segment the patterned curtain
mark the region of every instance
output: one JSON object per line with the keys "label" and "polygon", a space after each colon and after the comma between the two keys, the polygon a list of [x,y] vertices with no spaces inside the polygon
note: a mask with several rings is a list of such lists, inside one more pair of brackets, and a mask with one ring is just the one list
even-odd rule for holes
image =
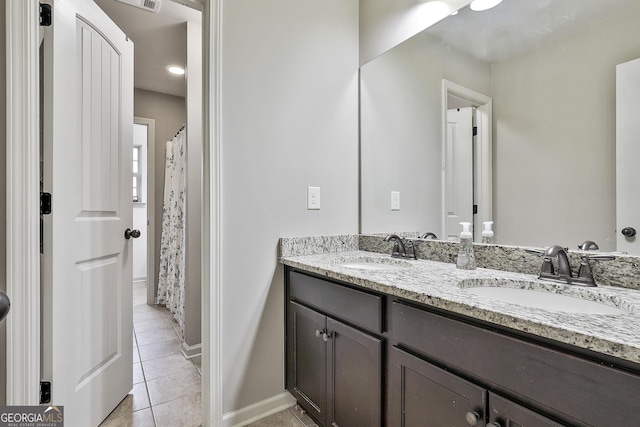
{"label": "patterned curtain", "polygon": [[184,331],[184,299],[185,277],[185,199],[186,191],[185,168],[186,131],[184,127],[172,140],[166,143],[165,181],[159,270],[157,303],[167,306]]}

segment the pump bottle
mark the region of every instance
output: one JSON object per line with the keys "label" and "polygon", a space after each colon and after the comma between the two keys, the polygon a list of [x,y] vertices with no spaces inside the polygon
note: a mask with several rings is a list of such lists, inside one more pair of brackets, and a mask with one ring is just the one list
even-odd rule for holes
{"label": "pump bottle", "polygon": [[473,237],[470,231],[471,222],[461,222],[463,229],[460,235],[460,248],[457,259],[456,266],[460,269],[471,270],[476,269],[475,257],[473,247]]}

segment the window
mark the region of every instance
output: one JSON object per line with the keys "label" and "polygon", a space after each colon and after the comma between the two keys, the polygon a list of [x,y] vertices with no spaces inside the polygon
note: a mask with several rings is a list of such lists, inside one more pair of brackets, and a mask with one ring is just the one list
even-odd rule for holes
{"label": "window", "polygon": [[141,169],[141,146],[137,145],[133,147],[133,185],[133,202],[141,202],[141,182],[142,178]]}

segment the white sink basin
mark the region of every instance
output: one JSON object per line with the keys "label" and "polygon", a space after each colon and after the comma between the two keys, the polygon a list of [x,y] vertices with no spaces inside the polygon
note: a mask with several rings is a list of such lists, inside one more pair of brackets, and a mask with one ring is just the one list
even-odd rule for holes
{"label": "white sink basin", "polygon": [[371,257],[356,257],[344,259],[337,263],[339,266],[351,269],[374,271],[393,270],[399,270],[411,267],[411,263],[403,260],[389,257],[385,258]]}
{"label": "white sink basin", "polygon": [[[510,304],[514,304],[531,308],[536,308],[559,312],[570,313],[616,315],[629,313],[621,302],[613,300],[609,295],[599,295],[597,291],[586,291],[582,289],[569,289],[564,293],[559,293],[557,288],[550,289],[525,287],[512,287],[502,283],[494,285],[472,286],[461,286],[466,293],[485,298]],[[570,295],[572,291],[585,295]],[[594,299],[599,299],[607,302],[600,302]],[[518,281],[513,283],[517,285]]]}

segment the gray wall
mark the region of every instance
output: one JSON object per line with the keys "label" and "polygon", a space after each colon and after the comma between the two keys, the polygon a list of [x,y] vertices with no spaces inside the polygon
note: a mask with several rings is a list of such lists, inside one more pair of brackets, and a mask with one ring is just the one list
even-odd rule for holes
{"label": "gray wall", "polygon": [[[0,134],[3,142],[0,146],[0,188],[2,188],[0,195],[0,242],[6,242],[6,137],[6,95],[6,80],[5,82],[6,63],[5,11],[4,1],[0,7],[0,43],[0,122]],[[0,324],[0,406],[5,404],[6,398],[6,320]],[[6,246],[4,243],[0,245],[0,290],[6,291]]]}
{"label": "gray wall", "polygon": [[[277,259],[278,239],[283,236],[356,233],[358,226],[358,0],[301,1],[297,0],[225,0],[223,6],[221,107],[222,195],[222,293],[224,298],[222,318],[223,337],[222,350],[225,414],[263,401],[284,392],[284,319],[283,270]],[[319,186],[321,190],[321,211],[306,210],[306,186]]]}
{"label": "gray wall", "polygon": [[636,25],[640,17],[640,7],[634,12],[598,23],[559,42],[554,40],[534,51],[511,60],[492,64],[492,91],[494,114],[494,216],[497,241],[502,243],[542,246],[556,244],[573,247],[587,239],[596,241],[602,249],[615,251],[615,65],[640,57],[640,26]]}
{"label": "gray wall", "polygon": [[[366,233],[383,233],[395,231],[432,231],[439,235],[442,227],[442,79],[446,79],[483,94],[489,94],[491,81],[489,64],[475,59],[468,54],[443,45],[441,41],[428,34],[420,34],[361,67],[361,232]],[[400,211],[390,211],[390,191],[400,191]]]}

